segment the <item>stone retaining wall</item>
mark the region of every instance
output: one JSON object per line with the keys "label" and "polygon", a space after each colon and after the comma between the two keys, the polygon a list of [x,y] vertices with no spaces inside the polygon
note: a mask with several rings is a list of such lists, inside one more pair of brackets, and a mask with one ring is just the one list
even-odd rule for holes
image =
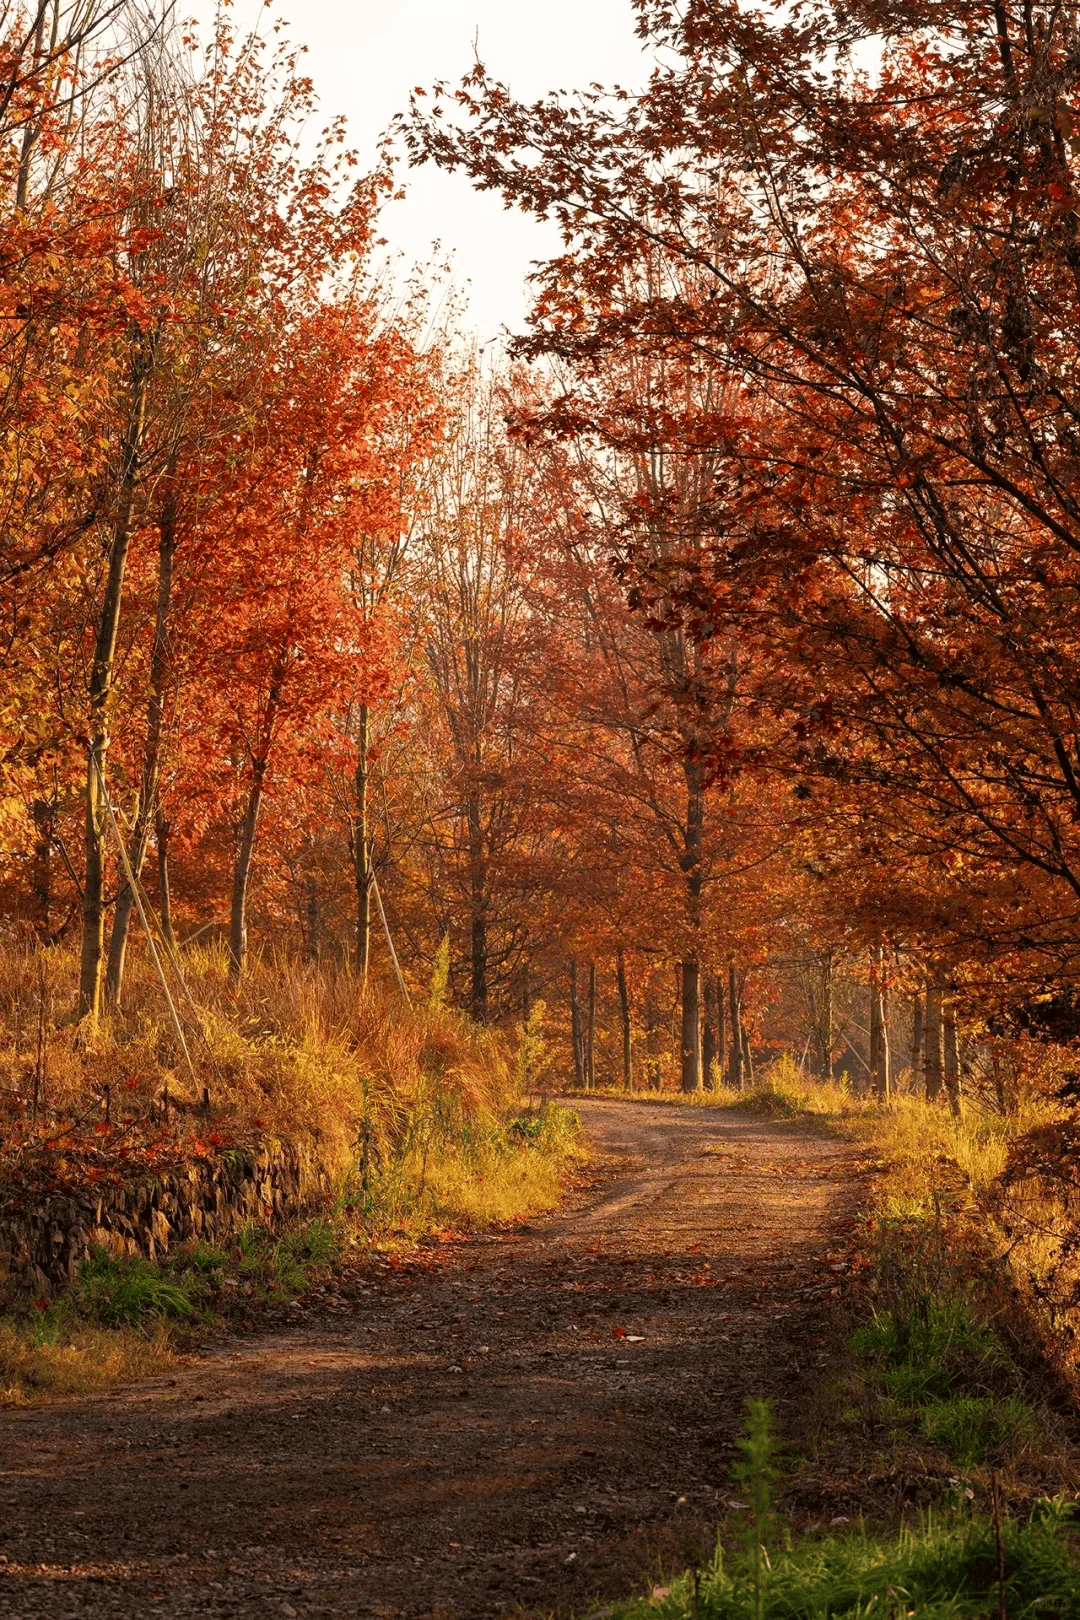
{"label": "stone retaining wall", "polygon": [[272,1228],[311,1209],[327,1191],[325,1179],[312,1158],[291,1142],[228,1151],[212,1158],[189,1161],[127,1185],[24,1197],[20,1207],[0,1207],[0,1309],[21,1296],[50,1299],[73,1279],[81,1261],[96,1249],[154,1260],[179,1245],[200,1240],[216,1246],[225,1243],[249,1222]]}

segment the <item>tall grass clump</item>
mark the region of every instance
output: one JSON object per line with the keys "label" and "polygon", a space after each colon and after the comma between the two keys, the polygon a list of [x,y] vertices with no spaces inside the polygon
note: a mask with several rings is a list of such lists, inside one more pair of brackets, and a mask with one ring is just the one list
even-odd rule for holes
{"label": "tall grass clump", "polygon": [[348,971],[273,958],[256,959],[238,988],[230,984],[228,958],[219,947],[192,947],[182,953],[184,980],[176,1001],[185,1034],[184,1051],[167,1015],[161,986],[145,960],[133,955],[122,1006],[90,1029],[70,1023],[79,968],[73,952],[60,948],[46,952],[10,944],[0,951],[0,1177],[43,1143],[58,1144],[70,1170],[79,1133],[104,1132],[89,1139],[96,1154],[122,1137],[126,1146],[170,1133],[202,1152],[210,1145],[279,1138],[300,1142],[324,1180],[347,1188],[365,1216],[500,1219],[553,1202],[569,1161],[572,1130],[556,1109],[533,1117],[528,1132],[507,1133],[520,1110],[540,1039],[531,1024],[518,1039],[474,1023],[445,1004],[445,961],[438,962],[427,1002],[408,1007],[396,989],[362,988]]}
{"label": "tall grass clump", "polygon": [[281,959],[255,960],[238,989],[230,985],[227,955],[221,948],[193,946],[182,953],[184,986],[173,986],[188,1053],[176,1037],[160,984],[146,960],[135,954],[126,978],[123,1008],[108,1015],[92,1030],[70,1023],[78,973],[74,953],[61,947],[45,952],[8,943],[0,951],[0,1116],[39,1119],[47,1132],[60,1122],[109,1119],[113,1125],[161,1117],[167,1090],[172,1124],[204,1127],[203,1112],[219,1130],[273,1137],[307,1137],[330,1175],[347,1173],[364,1138],[382,1150],[420,1115],[449,1110],[460,1120],[502,1116],[515,1104],[512,1053],[500,1033],[476,1027],[433,996],[424,1006],[406,1007],[397,992],[361,988],[349,972]]}
{"label": "tall grass clump", "polygon": [[770,1549],[759,1588],[744,1554],[718,1551],[708,1568],[692,1571],[652,1596],[615,1604],[604,1611],[609,1620],[870,1620],[875,1615],[887,1620],[985,1620],[1003,1613],[1011,1620],[1074,1620],[1080,1612],[1080,1563],[1074,1538],[1063,1516],[1068,1504],[1049,1502],[1024,1524],[1004,1523],[1000,1529],[1006,1574],[1002,1589],[997,1577],[997,1539],[993,1525],[985,1520],[927,1516],[920,1525],[889,1536],[861,1530],[821,1538],[805,1537],[792,1546]]}
{"label": "tall grass clump", "polygon": [[928,1299],[895,1311],[877,1311],[854,1335],[853,1348],[865,1360],[867,1374],[883,1397],[882,1414],[886,1419],[916,1425],[925,1439],[943,1451],[952,1463],[968,1469],[987,1460],[1002,1462],[1038,1438],[1037,1416],[1023,1394],[1023,1376],[1003,1343],[959,1298]]}

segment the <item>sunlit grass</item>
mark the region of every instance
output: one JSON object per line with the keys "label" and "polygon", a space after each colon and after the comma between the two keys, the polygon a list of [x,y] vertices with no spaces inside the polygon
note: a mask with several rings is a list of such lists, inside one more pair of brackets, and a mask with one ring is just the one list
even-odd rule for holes
{"label": "sunlit grass", "polygon": [[181,1360],[163,1323],[146,1332],[130,1326],[108,1327],[81,1319],[72,1309],[54,1306],[38,1323],[0,1319],[0,1405],[27,1405],[90,1394],[138,1379],[160,1375]]}
{"label": "sunlit grass", "polygon": [[690,1571],[669,1585],[654,1587],[650,1595],[611,1605],[602,1612],[611,1620],[868,1620],[877,1615],[915,1620],[984,1620],[990,1615],[1071,1617],[1080,1613],[1080,1564],[1074,1540],[1059,1515],[1070,1504],[1051,1502],[1027,1524],[1005,1523],[1001,1529],[1004,1576],[999,1589],[997,1539],[988,1519],[965,1520],[959,1515],[939,1515],[891,1536],[860,1529],[819,1538],[803,1538],[790,1548],[772,1548],[760,1587],[753,1581],[746,1555],[718,1553],[703,1569]]}
{"label": "sunlit grass", "polygon": [[206,1090],[214,1124],[224,1130],[309,1140],[327,1174],[346,1172],[358,1137],[365,1133],[382,1147],[438,1095],[468,1117],[504,1113],[514,1102],[512,1043],[443,1006],[406,1006],[397,991],[363,990],[351,972],[283,960],[256,960],[237,991],[230,985],[225,951],[194,947],[182,953],[184,984],[172,983],[191,1068],[174,1030],[164,992],[146,960],[134,952],[125,984],[124,1007],[89,1030],[70,1023],[78,979],[75,953],[58,948],[43,954],[7,946],[0,949],[0,1092],[28,1104],[33,1072],[37,1070],[43,1119],[97,1118],[108,1086],[114,1122],[159,1110],[167,1087],[173,1124],[193,1119]]}
{"label": "sunlit grass", "polygon": [[[23,1173],[21,1154],[53,1141],[68,1186],[81,1174],[75,1123],[100,1157],[117,1146],[172,1134],[174,1154],[277,1139],[298,1144],[311,1174],[311,1193],[324,1201],[331,1252],[315,1255],[301,1233],[241,1234],[222,1251],[172,1255],[159,1263],[97,1256],[62,1302],[39,1311],[30,1301],[8,1301],[17,1313],[0,1320],[0,1399],[33,1400],[85,1393],[162,1368],[187,1324],[228,1312],[227,1277],[252,1307],[287,1298],[345,1249],[402,1241],[428,1231],[504,1222],[554,1206],[584,1151],[574,1114],[557,1106],[523,1107],[514,1038],[482,1028],[441,1005],[407,1006],[397,992],[363,991],[350,973],[283,961],[256,961],[238,992],[229,985],[226,956],[215,949],[185,952],[182,1018],[193,1074],[168,1017],[160,985],[136,952],[126,984],[124,1009],[88,1032],[64,1016],[74,1001],[77,965],[73,953],[0,949],[0,1105],[12,1127],[5,1144],[11,1174]],[[101,1128],[107,1099],[110,1128]],[[121,1174],[133,1160],[117,1158]]]}

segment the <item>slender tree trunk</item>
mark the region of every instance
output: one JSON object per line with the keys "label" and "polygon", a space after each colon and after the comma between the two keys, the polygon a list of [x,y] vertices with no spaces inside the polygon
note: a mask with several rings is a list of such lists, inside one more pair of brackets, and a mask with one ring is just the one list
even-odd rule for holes
{"label": "slender tree trunk", "polygon": [[595,1088],[595,1033],[597,982],[597,972],[595,962],[590,962],[589,969],[587,1012],[585,1035],[584,1072],[586,1089],[590,1091]]}
{"label": "slender tree trunk", "polygon": [[252,759],[252,780],[244,817],[240,827],[239,845],[234,875],[230,919],[229,947],[230,951],[230,978],[234,985],[239,982],[245,967],[247,951],[247,919],[246,906],[251,866],[269,762],[269,753],[281,697],[282,672],[279,666],[272,672],[260,753]]}
{"label": "slender tree trunk", "polygon": [[372,853],[368,822],[370,714],[368,704],[362,704],[360,710],[355,776],[355,809],[352,828],[352,845],[356,907],[355,967],[362,985],[366,985],[370,964],[372,887],[373,878]]}
{"label": "slender tree trunk", "polygon": [[[147,727],[139,801],[128,856],[135,879],[140,878],[156,813],[164,727],[165,696],[168,674],[169,625],[176,540],[176,493],[170,489],[164,500],[159,524],[158,583],[147,714]],[[120,1006],[127,943],[135,895],[122,873],[110,939],[106,978],[106,998],[112,1005]]]}
{"label": "slender tree trunk", "polygon": [[116,649],[144,431],[147,386],[152,364],[150,343],[141,333],[133,335],[127,421],[122,448],[117,505],[109,549],[107,573],[96,632],[89,684],[87,765],[84,820],[85,866],[82,909],[83,919],[77,1016],[95,1021],[100,1010],[104,946],[105,894],[107,863],[107,823],[105,777],[109,741],[110,703],[114,681]]}
{"label": "slender tree trunk", "polygon": [[832,1059],[834,1040],[833,979],[833,955],[830,950],[821,955],[820,991],[816,1035],[816,1056],[818,1073],[825,1079],[832,1079]]}
{"label": "slender tree trunk", "polygon": [[717,1053],[716,1032],[716,984],[712,975],[705,975],[702,992],[703,1011],[701,1055],[703,1087],[709,1091],[715,1088],[715,1066]]}
{"label": "slender tree trunk", "polygon": [[935,1101],[941,1093],[944,1072],[942,992],[935,972],[928,976],[926,992],[926,1013],[924,1030],[926,1047],[925,1062],[925,1092],[927,1100]]}
{"label": "slender tree trunk", "polygon": [[486,1022],[488,1015],[487,872],[480,796],[470,792],[467,806],[470,862],[470,912],[471,1016],[478,1022]]}
{"label": "slender tree trunk", "polygon": [[163,936],[170,949],[175,952],[177,945],[171,914],[171,887],[169,857],[169,844],[171,824],[159,809],[155,823],[155,840],[157,853],[160,918]]}
{"label": "slender tree trunk", "polygon": [[755,1075],[751,1047],[747,1029],[742,1017],[740,1008],[740,1038],[743,1060],[743,1070],[749,1085],[753,1086]]}
{"label": "slender tree trunk", "polygon": [[[41,120],[29,118],[23,124],[20,156],[16,184],[16,208],[20,211],[25,209],[28,201],[31,157],[42,128]],[[45,16],[50,7],[50,0],[38,0],[33,32],[34,36],[33,66],[36,70],[43,59],[43,39]]]}
{"label": "slender tree trunk", "polygon": [[918,1088],[922,1075],[924,1056],[924,997],[921,989],[914,997],[912,1005],[912,1031],[911,1064],[913,1084]]}
{"label": "slender tree trunk", "polygon": [[741,1090],[743,1085],[743,1038],[736,969],[733,959],[729,964],[728,983],[730,1038],[730,1052],[728,1070],[730,1086],[736,1090]]}
{"label": "slender tree trunk", "polygon": [[725,1083],[725,1060],[727,1048],[725,988],[722,979],[718,976],[713,976],[713,994],[716,1017],[716,1044],[714,1081],[718,1086]]}
{"label": "slender tree trunk", "polygon": [[240,830],[239,847],[234,872],[231,906],[229,942],[230,960],[230,978],[234,985],[240,982],[246,962],[247,948],[247,926],[246,905],[251,865],[264,790],[266,763],[264,759],[256,762],[255,772]]}
{"label": "slender tree trunk", "polygon": [[702,1090],[701,1046],[700,967],[697,960],[684,960],[681,965],[681,1087],[684,1092],[696,1092]]}
{"label": "slender tree trunk", "polygon": [[889,1019],[889,986],[884,981],[881,988],[881,1015],[882,1019],[881,1042],[881,1078],[882,1086],[881,1095],[883,1100],[891,1100],[893,1079]]}
{"label": "slender tree trunk", "polygon": [[619,945],[616,955],[617,980],[620,1008],[622,1039],[622,1067],[624,1088],[629,1091],[633,1089],[632,1034],[630,1004],[623,947]]}
{"label": "slender tree trunk", "polygon": [[[704,779],[702,769],[697,760],[686,759],[683,765],[687,794],[685,845],[682,863],[686,878],[688,920],[696,943],[700,928],[703,879],[702,856],[704,814]],[[683,1092],[692,1093],[702,1090],[701,1033],[701,969],[697,948],[681,962],[681,1006],[680,1081]]]}
{"label": "slender tree trunk", "polygon": [[572,1035],[575,1087],[581,1091],[585,1088],[585,1068],[581,1005],[579,993],[577,958],[571,957],[569,965]]}
{"label": "slender tree trunk", "polygon": [[958,1119],[961,1115],[961,1079],[958,1036],[955,1003],[949,996],[944,1002],[942,1019],[943,1041],[943,1076],[951,1114]]}
{"label": "slender tree trunk", "polygon": [[35,831],[31,873],[32,888],[35,910],[35,927],[40,944],[49,944],[52,895],[52,830],[53,808],[46,800],[36,799],[31,804],[31,816]]}
{"label": "slender tree trunk", "polygon": [[879,991],[874,975],[874,968],[872,959],[871,977],[868,996],[869,1052],[868,1056],[869,1082],[871,1089],[877,1091],[880,1066],[881,1018]]}
{"label": "slender tree trunk", "polygon": [[891,1093],[890,1060],[887,1021],[887,991],[884,979],[884,959],[881,944],[875,944],[871,953],[870,996],[870,1081],[880,1101],[886,1101]]}

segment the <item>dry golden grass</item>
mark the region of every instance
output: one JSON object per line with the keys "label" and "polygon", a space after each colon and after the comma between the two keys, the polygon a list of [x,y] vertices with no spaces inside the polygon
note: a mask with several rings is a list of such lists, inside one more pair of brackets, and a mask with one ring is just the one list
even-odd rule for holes
{"label": "dry golden grass", "polygon": [[183,953],[184,985],[173,987],[191,1066],[174,1030],[161,985],[145,960],[135,953],[126,979],[123,1009],[105,1016],[93,1030],[70,1023],[76,983],[75,954],[58,949],[46,952],[10,947],[0,951],[0,1098],[24,1111],[37,1084],[46,1114],[55,1120],[99,1115],[108,1086],[113,1120],[147,1115],[168,1087],[172,1110],[182,1119],[209,1090],[214,1121],[229,1129],[312,1139],[324,1168],[332,1175],[345,1171],[361,1133],[381,1144],[393,1138],[418,1111],[434,1107],[463,1119],[502,1113],[514,1091],[506,1042],[444,1008],[406,1008],[399,996],[371,988],[364,994],[350,973],[283,961],[257,961],[236,992],[230,985],[223,951],[191,949]]}
{"label": "dry golden grass", "polygon": [[127,1382],[162,1374],[181,1360],[173,1348],[167,1330],[162,1326],[148,1334],[129,1328],[106,1328],[80,1321],[72,1313],[57,1324],[43,1323],[32,1333],[22,1324],[0,1319],[0,1405],[34,1405],[90,1394]]}
{"label": "dry golden grass", "polygon": [[[512,1124],[523,1103],[511,1040],[439,1006],[408,1008],[397,993],[361,992],[351,975],[284,961],[257,962],[237,992],[229,984],[226,958],[216,950],[187,951],[178,1005],[191,1065],[173,1027],[159,981],[136,954],[127,980],[124,1006],[89,1030],[72,1022],[77,965],[72,952],[0,949],[0,1135],[9,1171],[21,1174],[43,1143],[60,1140],[69,1182],[81,1172],[73,1143],[80,1138],[104,1155],[162,1135],[162,1095],[168,1090],[175,1151],[187,1151],[192,1133],[218,1140],[285,1137],[303,1145],[338,1194],[327,1227],[329,1244],[395,1243],[434,1227],[465,1227],[509,1220],[555,1205],[575,1162],[583,1156],[573,1115],[557,1108],[527,1110]],[[153,1318],[139,1329],[100,1326],[76,1295],[41,1313],[32,1307],[0,1322],[0,1403],[50,1400],[83,1394],[162,1371],[175,1354],[172,1330]],[[112,1131],[96,1134],[108,1095]],[[210,1093],[211,1121],[201,1109],[204,1087]]]}

